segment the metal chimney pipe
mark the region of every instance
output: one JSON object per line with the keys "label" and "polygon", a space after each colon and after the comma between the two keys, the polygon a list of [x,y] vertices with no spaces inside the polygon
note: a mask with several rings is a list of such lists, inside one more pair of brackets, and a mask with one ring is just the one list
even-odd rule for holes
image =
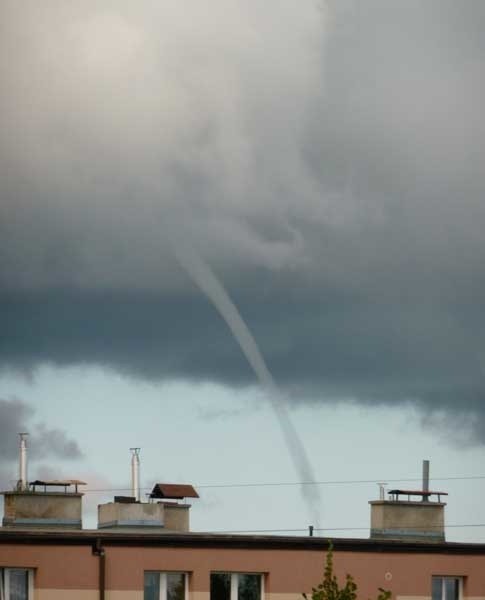
{"label": "metal chimney pipe", "polygon": [[[430,461],[428,460],[423,460],[422,467],[422,488],[423,492],[429,492],[429,477]],[[425,495],[423,495],[423,501],[427,502],[428,500],[429,502],[429,496]]]}
{"label": "metal chimney pipe", "polygon": [[385,488],[384,486],[388,484],[385,482],[378,482],[379,490],[379,500],[381,501],[385,501]]}
{"label": "metal chimney pipe", "polygon": [[139,456],[140,448],[129,448],[132,453],[131,464],[131,471],[132,495],[136,501],[140,501],[140,463]]}
{"label": "metal chimney pipe", "polygon": [[20,432],[19,435],[19,477],[18,486],[20,490],[28,490],[27,473],[27,445],[26,440],[28,433],[24,432]]}

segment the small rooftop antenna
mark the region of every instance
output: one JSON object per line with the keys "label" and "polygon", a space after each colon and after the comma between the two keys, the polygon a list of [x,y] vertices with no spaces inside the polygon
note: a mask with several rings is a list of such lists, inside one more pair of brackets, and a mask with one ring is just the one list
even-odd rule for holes
{"label": "small rooftop antenna", "polygon": [[132,453],[131,463],[132,495],[138,503],[140,500],[140,462],[139,455],[141,448],[134,447],[129,449]]}
{"label": "small rooftop antenna", "polygon": [[17,485],[17,489],[24,491],[28,489],[27,476],[27,446],[26,439],[29,433],[25,432],[19,432],[19,477]]}
{"label": "small rooftop antenna", "polygon": [[385,490],[384,486],[387,485],[387,482],[378,482],[377,484],[379,487],[379,497],[380,501],[384,501],[385,499]]}

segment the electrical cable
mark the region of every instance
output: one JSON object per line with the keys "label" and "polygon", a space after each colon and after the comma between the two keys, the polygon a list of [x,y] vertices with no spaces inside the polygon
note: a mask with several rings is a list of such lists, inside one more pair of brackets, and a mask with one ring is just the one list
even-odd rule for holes
{"label": "electrical cable", "polygon": [[[211,484],[194,484],[197,489],[217,489],[271,487],[285,487],[315,485],[350,485],[373,484],[378,484],[384,481],[388,484],[392,483],[421,481],[420,477],[414,478],[386,478],[359,480],[335,480],[303,482],[265,482],[243,483]],[[430,481],[462,481],[485,480],[485,475],[477,475],[473,476],[459,476],[437,477],[430,478]],[[104,492],[127,491],[131,489],[129,486],[122,488],[89,488],[82,490],[86,493],[95,492]],[[141,490],[151,490],[151,487],[142,487]]]}

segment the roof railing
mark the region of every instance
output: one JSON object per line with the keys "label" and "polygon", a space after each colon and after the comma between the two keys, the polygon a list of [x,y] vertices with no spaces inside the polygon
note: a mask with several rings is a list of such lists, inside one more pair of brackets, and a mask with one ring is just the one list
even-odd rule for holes
{"label": "roof railing", "polygon": [[410,501],[412,496],[419,496],[423,502],[427,502],[431,496],[435,495],[438,499],[438,502],[441,503],[441,496],[445,496],[449,493],[441,491],[419,490],[410,490],[394,489],[388,491],[391,501],[399,501],[399,496],[407,496],[407,500]]}
{"label": "roof railing", "polygon": [[47,488],[56,487],[64,487],[64,493],[74,493],[68,490],[69,486],[74,486],[75,491],[74,491],[77,495],[78,491],[78,486],[83,485],[87,483],[77,479],[63,480],[41,480],[37,479],[37,480],[29,482],[30,491],[37,492],[37,486],[43,486],[44,490],[42,491],[47,492]]}

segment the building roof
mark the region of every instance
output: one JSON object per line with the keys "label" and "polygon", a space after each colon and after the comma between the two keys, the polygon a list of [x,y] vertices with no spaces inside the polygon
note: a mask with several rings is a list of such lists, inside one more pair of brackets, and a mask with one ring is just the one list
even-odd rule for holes
{"label": "building roof", "polygon": [[184,484],[178,484],[156,483],[150,495],[151,498],[170,499],[198,498],[198,494],[192,485]]}
{"label": "building roof", "polygon": [[329,539],[325,537],[227,534],[197,533],[193,532],[187,533],[121,532],[98,530],[37,530],[0,527],[0,544],[57,545],[85,545],[137,547],[177,547],[200,548],[231,548],[285,550],[294,550],[298,549],[321,552],[327,550],[331,541],[335,551],[348,551],[366,553],[380,552],[467,555],[485,556],[485,543],[429,542],[348,538],[335,538]]}

